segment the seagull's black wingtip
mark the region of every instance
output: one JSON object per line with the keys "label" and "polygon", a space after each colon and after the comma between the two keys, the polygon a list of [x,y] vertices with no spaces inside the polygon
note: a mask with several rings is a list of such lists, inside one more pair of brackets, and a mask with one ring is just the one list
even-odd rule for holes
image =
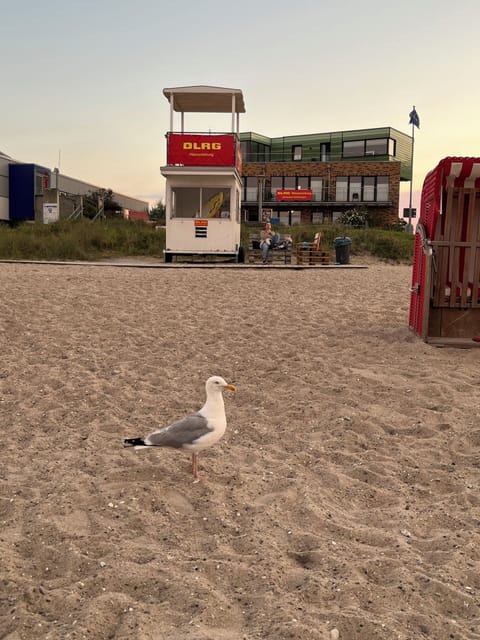
{"label": "seagull's black wingtip", "polygon": [[147,446],[146,445],[144,439],[140,438],[131,438],[127,439],[124,439],[124,447]]}

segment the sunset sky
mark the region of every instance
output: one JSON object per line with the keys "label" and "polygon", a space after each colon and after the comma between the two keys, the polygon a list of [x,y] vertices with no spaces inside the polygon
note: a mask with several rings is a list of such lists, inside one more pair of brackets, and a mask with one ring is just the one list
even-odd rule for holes
{"label": "sunset sky", "polygon": [[[0,150],[16,159],[60,169],[62,173],[154,203],[163,197],[164,181],[158,168],[165,162],[165,134],[169,126],[169,109],[162,88],[202,84],[239,88],[244,92],[247,113],[241,117],[240,130],[276,136],[389,126],[411,134],[407,116],[415,104],[421,123],[415,131],[414,181],[415,207],[425,174],[447,155],[480,156],[480,127],[478,123],[480,84],[476,80],[480,45],[478,35],[480,8],[479,0],[405,0],[399,4],[379,0],[342,0],[329,4],[316,0],[245,0],[237,5],[218,0],[167,2],[163,0],[85,0],[73,4],[56,0],[10,2],[0,1]],[[401,183],[402,206],[408,206],[409,183]],[[217,114],[205,126],[219,131]]]}

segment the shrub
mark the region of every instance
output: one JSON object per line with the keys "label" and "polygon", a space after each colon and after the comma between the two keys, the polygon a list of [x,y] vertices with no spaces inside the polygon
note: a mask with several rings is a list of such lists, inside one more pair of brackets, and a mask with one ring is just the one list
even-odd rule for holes
{"label": "shrub", "polygon": [[340,215],[339,223],[345,225],[356,227],[363,227],[368,226],[369,216],[368,211],[366,207],[361,207],[360,209],[354,208],[347,210]]}

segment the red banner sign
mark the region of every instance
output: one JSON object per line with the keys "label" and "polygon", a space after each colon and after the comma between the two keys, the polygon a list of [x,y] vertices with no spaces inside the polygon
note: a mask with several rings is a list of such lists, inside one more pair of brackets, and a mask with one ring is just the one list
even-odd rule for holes
{"label": "red banner sign", "polygon": [[198,166],[236,166],[236,161],[235,138],[233,135],[221,134],[205,135],[199,134],[180,134],[168,133],[167,158],[168,165]]}
{"label": "red banner sign", "polygon": [[306,189],[287,189],[283,190],[276,190],[276,201],[310,201],[313,199],[313,195],[312,190]]}

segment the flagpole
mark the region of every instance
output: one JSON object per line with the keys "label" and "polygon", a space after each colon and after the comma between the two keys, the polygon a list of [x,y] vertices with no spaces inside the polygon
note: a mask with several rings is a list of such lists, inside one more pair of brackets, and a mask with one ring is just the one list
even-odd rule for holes
{"label": "flagpole", "polygon": [[409,207],[408,224],[405,231],[413,232],[412,223],[411,225],[412,215],[412,203],[413,181],[414,150],[415,136],[414,131],[415,127],[420,128],[420,121],[414,105],[413,108],[409,115],[409,122],[412,126],[412,138],[411,161],[411,169],[410,192]]}
{"label": "flagpole", "polygon": [[[414,130],[415,126],[412,121],[412,141],[411,164],[411,173],[410,188],[409,203],[409,207],[408,228],[409,232],[412,231],[412,227],[411,223],[412,217],[412,201],[413,179],[413,175],[414,153],[414,145],[415,139]],[[415,111],[415,106],[414,109]]]}

